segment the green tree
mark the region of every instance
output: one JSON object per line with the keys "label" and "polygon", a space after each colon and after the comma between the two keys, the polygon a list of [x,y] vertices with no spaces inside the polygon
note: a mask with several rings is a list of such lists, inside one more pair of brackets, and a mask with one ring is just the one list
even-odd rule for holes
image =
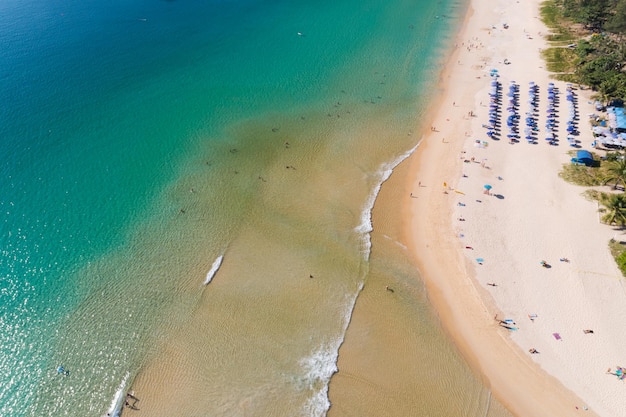
{"label": "green tree", "polygon": [[603,206],[599,211],[603,214],[601,218],[602,222],[611,225],[617,225],[623,228],[626,224],[626,194],[621,193],[619,194],[613,194],[601,193],[599,200],[600,204]]}
{"label": "green tree", "polygon": [[609,17],[605,25],[605,29],[610,32],[615,33],[622,35],[626,33],[626,0],[619,0],[616,5],[614,13]]}
{"label": "green tree", "polygon": [[606,171],[606,176],[604,179],[603,184],[605,185],[611,182],[614,182],[613,189],[617,189],[618,185],[621,183],[626,190],[626,156],[622,155],[618,158],[613,161],[608,162],[608,165]]}
{"label": "green tree", "polygon": [[610,55],[603,55],[584,64],[578,68],[578,74],[582,82],[583,83],[590,86],[596,91],[603,82],[619,74],[621,65],[616,54],[612,54]]}
{"label": "green tree", "polygon": [[578,10],[574,15],[580,22],[593,29],[598,30],[602,29],[604,24],[607,20],[611,11],[611,1],[607,0],[578,0]]}
{"label": "green tree", "polygon": [[577,44],[576,51],[577,54],[579,58],[584,59],[590,55],[596,52],[596,49],[592,43],[587,40],[583,39],[580,39]]}
{"label": "green tree", "polygon": [[602,96],[605,101],[610,101],[614,99],[622,99],[626,98],[626,77],[623,73],[619,73],[610,78],[606,79],[599,85],[598,90]]}

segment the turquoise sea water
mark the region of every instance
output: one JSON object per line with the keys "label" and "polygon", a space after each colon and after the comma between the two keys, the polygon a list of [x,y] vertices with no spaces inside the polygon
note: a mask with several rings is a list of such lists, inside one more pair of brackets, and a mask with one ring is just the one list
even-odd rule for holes
{"label": "turquoise sea water", "polygon": [[[327,408],[326,388],[354,301],[365,282],[369,258],[369,212],[376,189],[392,165],[417,144],[409,135],[434,83],[441,54],[463,8],[454,2],[425,0],[302,2],[247,0],[214,1],[80,1],[7,0],[0,3],[0,203],[1,212],[0,313],[0,415],[13,417],[50,415],[97,416],[106,414],[118,390],[122,390],[174,339],[205,347],[215,368],[198,368],[205,378],[217,378],[228,394],[213,394],[214,415],[229,415],[230,395],[243,401],[244,393],[258,388],[245,373],[228,381],[237,365],[247,369],[263,363],[278,373],[262,386],[296,392],[283,411],[250,399],[255,415],[322,415]],[[233,344],[280,345],[285,340],[292,342],[293,356],[270,353],[255,360],[242,348],[228,354],[221,353]],[[287,279],[295,273],[308,277],[311,270],[334,277],[329,287],[301,289]],[[201,285],[215,258],[225,255],[221,271],[208,286]],[[184,380],[201,387],[202,377],[189,373]],[[252,328],[249,317],[271,317]],[[275,286],[289,289],[290,296],[267,290]],[[204,326],[200,334],[185,328],[200,322]],[[71,371],[67,377],[57,374],[59,364]],[[183,415],[203,415],[201,405]],[[314,300],[315,308],[305,308],[300,300]],[[293,319],[278,319],[287,310]]]}

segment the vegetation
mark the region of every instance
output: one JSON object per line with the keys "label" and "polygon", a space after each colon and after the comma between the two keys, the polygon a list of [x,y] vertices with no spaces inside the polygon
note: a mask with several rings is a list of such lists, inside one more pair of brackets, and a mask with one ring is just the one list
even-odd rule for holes
{"label": "vegetation", "polygon": [[[560,175],[567,181],[586,186],[604,185],[613,184],[612,188],[616,191],[621,184],[621,191],[626,190],[626,153],[622,154],[618,153],[609,153],[598,167],[589,167],[572,165],[566,166]],[[626,226],[626,196],[623,192],[618,194],[610,193],[597,192],[587,194],[596,198],[603,207],[599,210],[603,214],[601,220],[605,223],[611,225],[616,225],[622,227]]]}
{"label": "vegetation", "polygon": [[[626,0],[548,0],[542,6],[541,12],[543,20],[552,32],[548,37],[551,47],[543,52],[547,67],[559,79],[588,86],[606,103],[626,101]],[[585,186],[612,186],[613,192],[605,192],[595,189],[588,190],[585,194],[587,198],[597,200],[600,205],[601,221],[609,225],[622,228],[626,226],[626,153],[608,153],[600,162],[597,166],[590,167],[567,164],[559,175],[566,181]],[[626,276],[626,244],[612,240],[608,245],[623,275]]]}
{"label": "vegetation", "polygon": [[559,0],[557,4],[562,8],[564,16],[570,18],[574,21],[582,24],[590,30],[599,31],[609,31],[615,33],[623,33],[626,26],[626,1],[622,0]]}
{"label": "vegetation", "polygon": [[583,165],[565,164],[562,171],[559,174],[564,180],[570,183],[582,186],[597,186],[602,184],[602,175],[598,168],[592,167],[588,167]]}
{"label": "vegetation", "polygon": [[576,67],[574,63],[576,60],[576,52],[570,49],[559,47],[552,47],[554,48],[549,48],[542,51],[542,57],[546,63],[546,67],[551,73],[559,74],[561,79],[570,82],[576,82],[577,80],[571,75],[575,73]]}
{"label": "vegetation", "polygon": [[541,13],[544,21],[551,29],[552,33],[548,38],[552,46],[543,53],[549,70],[557,74],[557,78],[567,81],[586,85],[597,91],[603,100],[608,102],[615,100],[624,101],[626,97],[626,42],[623,37],[626,33],[626,0],[548,0],[542,7]]}
{"label": "vegetation", "polygon": [[602,214],[601,220],[608,225],[616,225],[623,228],[626,224],[626,194],[622,193],[616,194],[601,193],[599,198],[599,202],[603,207],[599,210]]}
{"label": "vegetation", "polygon": [[612,239],[609,243],[609,246],[611,253],[616,261],[620,270],[625,277],[626,275],[626,245],[623,243]]}
{"label": "vegetation", "polygon": [[[558,174],[561,178],[570,183],[582,186],[596,186],[605,185],[611,182],[623,183],[621,179],[621,172],[619,167],[626,165],[621,154],[615,152],[607,154],[602,161],[597,154],[593,153],[594,160],[600,162],[595,165],[590,167],[582,165],[565,164],[562,171]],[[569,151],[570,156],[574,156],[575,151]],[[624,169],[624,180],[626,180],[626,166]]]}
{"label": "vegetation", "polygon": [[607,166],[604,175],[603,186],[611,182],[614,182],[613,190],[617,189],[619,184],[623,185],[622,186],[622,190],[626,189],[626,158],[620,158],[612,161],[608,160],[606,164]]}
{"label": "vegetation", "polygon": [[570,43],[577,38],[571,29],[571,22],[565,18],[563,8],[559,5],[558,0],[551,0],[543,3],[540,12],[544,23],[551,29],[551,33],[547,38],[548,41],[553,43],[561,43],[556,46],[564,46]]}
{"label": "vegetation", "polygon": [[[616,190],[620,184],[626,191],[626,153],[611,152],[607,154],[599,165],[589,167],[581,165],[566,164],[559,174],[563,179],[571,183],[584,186],[600,186],[613,184],[612,189]],[[616,193],[610,193],[599,191],[595,189],[589,189],[584,194],[588,199],[598,201],[600,205],[601,221],[605,224],[622,228],[626,227],[626,193],[622,192]],[[612,253],[622,273],[626,277],[626,246],[622,242],[613,241],[609,244]]]}

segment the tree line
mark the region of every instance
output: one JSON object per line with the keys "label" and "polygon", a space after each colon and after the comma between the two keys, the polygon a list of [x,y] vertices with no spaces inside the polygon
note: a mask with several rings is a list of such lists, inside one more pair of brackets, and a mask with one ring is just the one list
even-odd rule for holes
{"label": "tree line", "polygon": [[626,33],[626,0],[559,0],[560,4],[564,12],[564,16],[584,25],[591,30],[600,32],[604,31],[617,34],[622,34]]}
{"label": "tree line", "polygon": [[[574,45],[572,53],[558,55],[575,61],[571,65],[564,68],[573,68],[573,73],[566,74],[561,78],[588,86],[598,93],[605,102],[617,101],[626,102],[626,5],[626,0],[549,0],[544,5],[555,7],[560,11],[557,25],[562,35],[564,31],[570,35],[574,34],[575,43],[567,45],[568,49]],[[626,152],[609,152],[598,167],[592,169],[581,167],[567,167],[571,173],[590,174],[589,181],[582,181],[589,185],[612,185],[612,192],[590,191],[589,196],[598,200],[600,207],[601,219],[603,223],[623,229],[626,227],[626,193],[620,191],[626,190]],[[626,248],[623,243],[612,240],[609,246],[623,275],[626,276]],[[563,40],[570,42],[572,38],[564,37]]]}
{"label": "tree line", "polygon": [[605,101],[617,100],[622,101],[626,100],[626,74],[624,70],[626,66],[626,44],[624,36],[626,32],[626,0],[555,0],[555,5],[561,9],[563,17],[582,26],[588,33],[577,40],[575,49],[576,55],[575,69],[570,80],[589,86],[600,94]]}

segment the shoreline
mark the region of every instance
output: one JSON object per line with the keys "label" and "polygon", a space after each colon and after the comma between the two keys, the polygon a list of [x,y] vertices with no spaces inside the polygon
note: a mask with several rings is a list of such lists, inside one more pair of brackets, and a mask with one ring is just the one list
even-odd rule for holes
{"label": "shoreline", "polygon": [[[567,184],[557,176],[561,163],[567,162],[567,144],[563,139],[559,147],[551,147],[542,141],[533,147],[523,143],[508,145],[505,137],[497,143],[489,140],[487,149],[472,149],[474,139],[487,140],[481,125],[487,121],[487,110],[483,103],[488,103],[489,69],[496,68],[502,71],[504,87],[512,79],[518,79],[524,95],[529,77],[541,86],[543,95],[540,108],[545,109],[545,87],[551,80],[538,51],[547,46],[542,36],[547,30],[538,18],[540,2],[536,0],[522,4],[499,1],[495,7],[483,0],[471,0],[466,16],[457,36],[457,43],[440,78],[438,89],[442,93],[429,118],[437,131],[425,131],[418,148],[405,162],[409,165],[402,205],[406,240],[427,288],[429,297],[445,329],[468,362],[480,375],[499,401],[517,416],[574,416],[588,407],[587,415],[626,415],[626,411],[616,398],[606,399],[597,392],[610,389],[615,393],[616,381],[604,375],[593,379],[603,387],[593,392],[586,392],[584,379],[595,376],[594,369],[586,369],[575,381],[568,377],[573,372],[558,372],[560,352],[549,344],[550,333],[521,336],[529,323],[524,323],[515,335],[499,326],[493,315],[507,317],[513,313],[518,321],[523,320],[517,306],[507,307],[519,298],[520,308],[532,305],[534,311],[550,310],[546,304],[550,298],[536,293],[541,283],[533,264],[532,272],[519,271],[515,266],[525,263],[536,239],[548,241],[554,236],[549,223],[541,236],[541,223],[534,231],[539,235],[513,234],[520,242],[516,251],[509,246],[508,226],[512,223],[517,231],[526,213],[507,206],[507,215],[500,216],[499,202],[491,197],[481,197],[483,180],[491,182],[498,173],[506,173],[507,192],[504,202],[522,187],[523,178],[506,165],[531,151],[552,195],[560,196],[564,191],[583,212],[580,216],[586,216],[595,209],[579,195],[584,189]],[[604,295],[590,294],[589,290],[573,294],[562,285],[557,282],[550,290],[561,289],[575,299],[560,309],[551,310],[553,322],[568,321],[571,308],[578,303],[598,303]],[[459,237],[461,233],[471,239],[471,248],[482,249],[488,260],[513,258],[514,267],[493,268],[490,264],[477,265]],[[585,345],[570,344],[566,356],[609,355],[599,346],[585,354]],[[526,273],[525,282],[500,283],[497,291],[491,291],[487,283],[514,273]],[[468,167],[458,156],[464,151],[488,162],[488,171],[473,164]],[[610,227],[596,224],[594,245],[610,234]],[[542,354],[533,356],[520,344],[527,343],[531,335]],[[591,135],[586,119],[587,109],[580,108],[582,135]],[[606,244],[587,248],[604,261],[603,253],[609,253]],[[573,271],[558,271],[554,267],[550,279],[571,277]],[[546,214],[546,222],[572,222],[569,218],[558,219]],[[587,236],[583,235],[566,240],[573,247]],[[610,275],[617,269],[614,263],[604,267],[603,273]],[[546,251],[562,245],[558,242],[546,244]],[[623,358],[615,357],[607,366],[615,366]],[[510,28],[496,27],[504,22],[511,22]],[[511,64],[503,65],[503,50]],[[467,200],[461,212],[457,204],[462,200]],[[486,233],[490,223],[501,226],[491,229]],[[471,199],[481,200],[480,204],[470,204]],[[585,230],[594,227],[592,218]],[[468,194],[456,193],[457,186]],[[583,286],[604,284],[585,282]],[[532,203],[522,209],[533,210]],[[610,311],[613,319],[618,308]],[[593,271],[604,266],[594,264]],[[617,342],[615,338],[601,342]]]}

